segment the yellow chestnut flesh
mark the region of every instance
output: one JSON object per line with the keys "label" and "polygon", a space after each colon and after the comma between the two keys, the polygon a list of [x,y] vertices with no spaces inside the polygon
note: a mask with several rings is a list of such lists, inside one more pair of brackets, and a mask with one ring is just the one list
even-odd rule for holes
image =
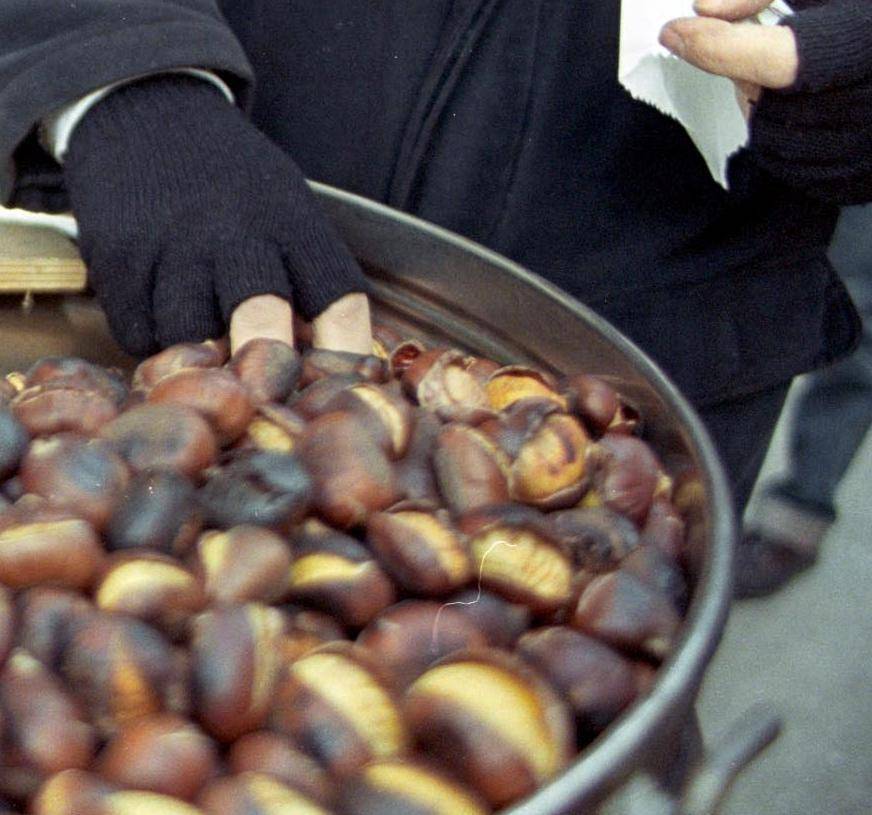
{"label": "yellow chestnut flesh", "polygon": [[574,736],[571,717],[565,705],[548,686],[509,654],[492,650],[459,654],[432,668],[415,681],[407,692],[405,709],[417,737],[438,752],[439,758],[447,762],[453,771],[495,806],[504,806],[528,794],[562,769],[570,759]]}

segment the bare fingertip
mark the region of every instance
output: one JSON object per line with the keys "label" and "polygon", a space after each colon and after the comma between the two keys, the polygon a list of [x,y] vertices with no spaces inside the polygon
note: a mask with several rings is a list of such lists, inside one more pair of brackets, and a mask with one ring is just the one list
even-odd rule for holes
{"label": "bare fingertip", "polygon": [[679,56],[683,56],[686,50],[686,43],[672,24],[668,24],[660,31],[659,40],[660,44],[672,52]]}

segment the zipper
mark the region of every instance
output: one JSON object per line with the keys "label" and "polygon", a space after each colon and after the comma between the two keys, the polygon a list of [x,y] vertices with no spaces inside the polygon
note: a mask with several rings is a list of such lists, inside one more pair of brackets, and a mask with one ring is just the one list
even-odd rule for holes
{"label": "zipper", "polygon": [[434,131],[468,62],[488,24],[503,0],[469,0],[454,23],[445,33],[418,95],[418,101],[413,108],[404,132],[388,193],[387,204],[407,212],[410,208],[414,188]]}

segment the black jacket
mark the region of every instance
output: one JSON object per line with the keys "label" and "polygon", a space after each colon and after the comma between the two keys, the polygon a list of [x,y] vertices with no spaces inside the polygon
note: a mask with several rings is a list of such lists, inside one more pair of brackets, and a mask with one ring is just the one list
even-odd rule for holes
{"label": "black jacket", "polygon": [[8,166],[1,192],[23,205],[64,204],[56,168],[35,145],[33,125],[52,109],[112,80],[162,68],[191,65],[214,69],[226,77],[259,126],[290,152],[307,175],[404,209],[482,242],[548,278],[606,316],[651,354],[699,406],[777,384],[847,352],[858,336],[858,318],[824,256],[840,200],[872,199],[872,143],[849,145],[851,176],[816,188],[813,178],[792,178],[764,159],[792,124],[782,122],[779,94],[767,94],[757,110],[774,134],[732,160],[730,194],[716,185],[681,126],[631,97],[616,83],[619,3],[596,0],[226,0],[222,15],[210,0],[84,0],[60,6],[50,0],[5,0],[0,19],[0,167]]}

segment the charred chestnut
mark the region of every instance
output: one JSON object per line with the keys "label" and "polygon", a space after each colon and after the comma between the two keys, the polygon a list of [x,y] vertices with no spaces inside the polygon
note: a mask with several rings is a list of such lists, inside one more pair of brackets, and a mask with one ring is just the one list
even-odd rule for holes
{"label": "charred chestnut", "polygon": [[198,493],[198,501],[206,524],[218,528],[227,528],[246,524],[273,527],[296,523],[307,513],[315,491],[315,486],[307,468],[300,457],[295,454],[258,452],[242,455],[209,477]]}
{"label": "charred chestnut", "polygon": [[106,441],[62,434],[46,439],[37,439],[32,442],[21,463],[20,474],[23,486],[27,491],[44,497],[54,506],[68,508],[100,529],[105,525],[125,491],[129,480],[129,472],[125,464]]}
{"label": "charred chestnut", "polygon": [[115,509],[107,524],[104,534],[109,549],[123,549],[146,548],[173,554],[182,554],[187,551],[200,527],[200,520],[196,510],[194,499],[195,491],[191,482],[179,473],[168,471],[157,471],[138,474],[131,481],[122,500]]}
{"label": "charred chestnut", "polygon": [[7,409],[0,407],[0,480],[7,478],[14,473],[22,457],[27,449],[30,440],[28,432],[22,423]]}

